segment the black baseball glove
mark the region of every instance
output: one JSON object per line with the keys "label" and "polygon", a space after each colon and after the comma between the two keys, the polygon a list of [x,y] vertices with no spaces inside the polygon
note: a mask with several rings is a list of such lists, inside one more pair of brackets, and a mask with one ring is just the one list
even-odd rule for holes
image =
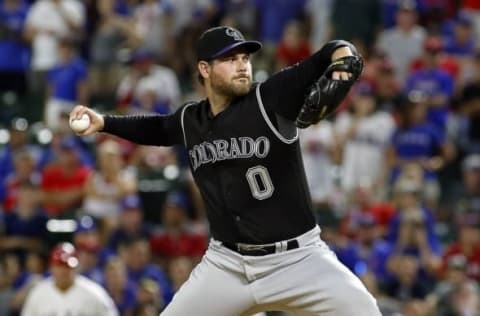
{"label": "black baseball glove", "polygon": [[[322,76],[310,87],[304,103],[296,120],[297,127],[304,128],[317,123],[324,118],[335,111],[347,94],[354,83],[360,76],[363,69],[363,59],[359,56],[347,56],[338,59],[331,63]],[[343,71],[353,74],[348,80],[335,80],[331,78],[334,71]]]}

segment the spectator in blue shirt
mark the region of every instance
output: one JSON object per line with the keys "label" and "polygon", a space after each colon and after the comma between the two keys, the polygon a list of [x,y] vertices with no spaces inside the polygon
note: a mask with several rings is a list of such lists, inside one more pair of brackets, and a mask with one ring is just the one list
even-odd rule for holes
{"label": "spectator in blue shirt", "polygon": [[432,212],[422,205],[421,192],[421,184],[412,179],[402,178],[394,184],[394,188],[395,200],[397,204],[397,211],[390,223],[389,232],[387,239],[393,246],[391,255],[389,259],[389,266],[391,267],[395,265],[396,260],[406,255],[416,257],[419,263],[419,277],[426,281],[432,281],[441,264],[441,256],[440,242],[435,232],[435,220]]}
{"label": "spectator in blue shirt", "polygon": [[11,213],[7,213],[4,218],[5,236],[0,237],[0,250],[4,250],[15,251],[22,261],[29,250],[41,250],[44,245],[44,242],[48,240],[47,223],[47,216],[39,206],[41,194],[38,186],[29,182],[22,182],[18,188],[18,201],[17,206]]}
{"label": "spectator in blue shirt", "polygon": [[22,35],[23,29],[28,7],[23,0],[5,0],[0,2],[0,93],[7,91],[12,91],[18,94],[24,94],[26,90],[26,71],[28,67],[30,54],[28,46],[23,42]]}
{"label": "spectator in blue shirt", "polygon": [[67,37],[61,39],[59,45],[59,50],[60,62],[48,72],[47,80],[48,82],[48,95],[45,112],[45,119],[47,126],[54,130],[59,128],[62,115],[70,112],[73,107],[77,104],[86,104],[88,100],[87,71],[87,65],[77,56],[76,49],[76,40]]}
{"label": "spectator in blue shirt", "polygon": [[412,165],[419,165],[423,170],[423,177],[425,181],[425,186],[431,192],[429,198],[430,202],[435,203],[439,196],[439,191],[436,173],[440,169],[454,157],[454,149],[445,139],[444,133],[441,132],[431,123],[426,120],[427,106],[425,98],[422,93],[413,93],[401,101],[399,110],[400,118],[400,125],[393,134],[390,147],[387,152],[387,157],[391,172],[391,180],[394,181],[398,178],[402,171]]}
{"label": "spectator in blue shirt", "polygon": [[258,11],[262,16],[261,23],[259,27],[261,33],[260,35],[262,40],[268,43],[278,43],[282,36],[284,28],[290,21],[297,19],[302,10],[306,0],[256,0],[256,4]]}
{"label": "spectator in blue shirt", "polygon": [[0,183],[4,183],[5,179],[14,172],[14,156],[17,151],[24,150],[28,151],[36,162],[38,162],[43,151],[39,146],[31,142],[30,135],[29,123],[24,117],[17,117],[11,120],[9,128],[9,134],[10,138],[8,143],[0,149]]}
{"label": "spectator in blue shirt", "polygon": [[149,239],[151,234],[152,226],[143,220],[143,211],[140,199],[138,195],[130,195],[122,199],[121,205],[122,209],[119,221],[119,225],[113,232],[108,242],[108,246],[112,251],[116,250],[119,244],[126,240],[136,238],[144,238]]}
{"label": "spectator in blue shirt", "polygon": [[446,36],[445,45],[445,51],[449,54],[454,55],[460,57],[466,57],[473,56],[475,51],[476,44],[473,23],[469,17],[465,15],[459,15],[451,24],[452,31]]}
{"label": "spectator in blue shirt", "polygon": [[380,236],[381,231],[379,224],[371,214],[358,214],[353,220],[356,226],[356,239],[350,241],[344,246],[334,246],[333,249],[340,261],[348,267],[351,271],[360,276],[368,272],[373,273],[376,278],[377,282],[383,283],[387,279],[386,266],[386,261],[391,252],[391,247],[389,243],[383,240]]}
{"label": "spectator in blue shirt", "polygon": [[105,265],[104,274],[104,281],[103,285],[111,297],[112,297],[120,315],[125,316],[133,316],[137,303],[136,291],[137,287],[132,284],[128,279],[127,269],[124,262],[118,257],[110,257]]}
{"label": "spectator in blue shirt", "polygon": [[[431,44],[426,44],[426,50],[424,56],[424,68],[416,71],[410,75],[407,79],[405,87],[405,92],[409,94],[418,91],[422,92],[426,97],[426,104],[428,107],[428,120],[436,126],[442,133],[445,132],[446,124],[449,112],[450,100],[454,91],[454,82],[452,76],[440,67],[441,57],[440,51],[444,48],[443,44],[438,43],[443,46],[433,47]],[[427,39],[428,43],[433,42],[433,39]]]}
{"label": "spectator in blue shirt", "polygon": [[146,278],[154,280],[160,287],[162,296],[161,298],[165,303],[169,303],[173,296],[171,285],[165,273],[159,266],[152,263],[150,247],[148,240],[141,238],[136,238],[134,239],[124,241],[119,247],[119,253],[122,258],[125,258],[126,265],[127,267],[129,280],[135,284],[139,284],[141,280]]}

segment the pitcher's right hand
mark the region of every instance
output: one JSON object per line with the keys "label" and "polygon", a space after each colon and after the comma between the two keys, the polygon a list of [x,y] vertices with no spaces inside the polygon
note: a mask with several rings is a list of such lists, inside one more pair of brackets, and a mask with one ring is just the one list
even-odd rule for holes
{"label": "pitcher's right hand", "polygon": [[103,130],[104,126],[104,119],[102,115],[87,107],[82,105],[77,105],[71,110],[69,118],[69,122],[76,119],[80,119],[83,114],[87,114],[90,119],[90,124],[89,126],[85,131],[75,133],[80,136],[86,136]]}

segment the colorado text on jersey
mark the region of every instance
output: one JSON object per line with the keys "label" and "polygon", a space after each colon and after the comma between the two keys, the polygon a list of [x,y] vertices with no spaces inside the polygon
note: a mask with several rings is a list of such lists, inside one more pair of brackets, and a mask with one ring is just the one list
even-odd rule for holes
{"label": "colorado text on jersey", "polygon": [[268,155],[270,148],[270,142],[268,138],[264,136],[262,136],[255,139],[248,137],[231,138],[230,141],[222,139],[215,140],[212,142],[204,142],[194,146],[189,152],[190,161],[194,170],[203,164],[212,163],[219,161],[240,158],[249,158],[254,155],[258,158],[264,158]]}

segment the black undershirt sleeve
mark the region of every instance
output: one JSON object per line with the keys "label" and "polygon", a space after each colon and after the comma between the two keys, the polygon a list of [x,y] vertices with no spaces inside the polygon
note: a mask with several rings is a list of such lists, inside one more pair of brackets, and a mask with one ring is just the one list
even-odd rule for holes
{"label": "black undershirt sleeve", "polygon": [[181,117],[183,106],[173,114],[167,115],[152,114],[146,115],[104,115],[104,127],[102,131],[114,135],[141,145],[146,145],[169,146],[183,143],[183,133],[181,125]]}
{"label": "black undershirt sleeve", "polygon": [[308,89],[313,83],[317,79],[322,75],[331,62],[331,56],[336,49],[340,47],[349,46],[354,54],[357,54],[356,48],[349,42],[342,40],[334,40],[327,43],[318,51],[303,61],[293,66],[285,68],[272,76],[260,85],[260,93],[263,104],[266,109],[274,112],[289,120],[294,121],[296,118],[304,101]]}

